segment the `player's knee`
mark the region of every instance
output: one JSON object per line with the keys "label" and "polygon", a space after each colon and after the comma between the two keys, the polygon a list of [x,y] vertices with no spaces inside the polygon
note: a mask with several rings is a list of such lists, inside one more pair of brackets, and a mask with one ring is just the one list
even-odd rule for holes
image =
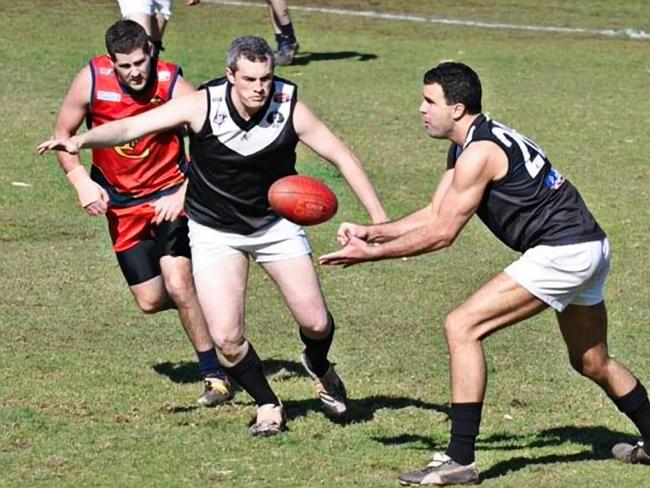
{"label": "player's knee", "polygon": [[139,308],[143,313],[148,314],[154,314],[161,311],[165,310],[169,308],[168,301],[157,298],[147,297],[136,297],[136,302]]}
{"label": "player's knee", "polygon": [[223,364],[226,366],[237,364],[244,356],[246,352],[246,342],[243,337],[237,338],[230,338],[224,337],[222,338],[218,338],[215,342],[216,347]]}
{"label": "player's knee", "polygon": [[570,362],[573,369],[583,376],[598,382],[607,376],[607,371],[609,360],[608,356],[600,355],[585,355],[583,356],[570,356]]}
{"label": "player's knee", "polygon": [[165,288],[170,298],[178,308],[184,308],[191,300],[195,292],[191,277],[180,274],[170,275],[165,277]]}
{"label": "player's knee", "polygon": [[317,336],[323,335],[327,335],[330,329],[330,315],[326,313],[324,314],[316,314],[306,320],[301,321],[300,325],[301,329],[306,331]]}
{"label": "player's knee", "polygon": [[473,340],[470,333],[470,328],[467,322],[463,317],[463,314],[457,311],[453,311],[448,314],[445,320],[444,329],[447,341],[450,346]]}

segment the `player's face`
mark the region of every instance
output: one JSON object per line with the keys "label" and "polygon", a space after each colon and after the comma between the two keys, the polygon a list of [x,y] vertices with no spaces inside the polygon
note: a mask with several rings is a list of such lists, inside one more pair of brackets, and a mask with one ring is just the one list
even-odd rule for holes
{"label": "player's face", "polygon": [[451,105],[447,104],[442,87],[439,84],[435,83],[430,85],[423,85],[422,94],[423,99],[419,109],[420,116],[424,127],[427,133],[433,138],[442,139],[446,138],[450,133],[453,127],[454,120],[453,115],[454,109],[457,104]]}
{"label": "player's face", "polygon": [[234,73],[228,69],[227,74],[228,80],[234,86],[233,95],[234,101],[239,103],[244,110],[249,114],[253,114],[263,107],[269,97],[273,76],[273,65],[269,59],[265,62],[257,61],[250,61],[244,58],[240,58],[237,62],[237,69]]}
{"label": "player's face", "polygon": [[140,91],[146,86],[150,72],[151,60],[151,55],[141,49],[137,49],[129,54],[115,53],[115,58],[113,61],[115,71],[120,80],[128,86],[134,91]]}

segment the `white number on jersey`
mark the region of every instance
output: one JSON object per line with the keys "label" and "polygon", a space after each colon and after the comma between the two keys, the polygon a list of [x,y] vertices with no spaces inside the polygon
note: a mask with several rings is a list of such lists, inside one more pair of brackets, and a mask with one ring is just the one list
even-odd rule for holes
{"label": "white number on jersey", "polygon": [[543,150],[531,140],[508,127],[493,120],[494,127],[492,129],[493,134],[507,147],[512,147],[512,140],[517,144],[523,156],[526,169],[533,179],[540,171],[546,163],[546,156]]}

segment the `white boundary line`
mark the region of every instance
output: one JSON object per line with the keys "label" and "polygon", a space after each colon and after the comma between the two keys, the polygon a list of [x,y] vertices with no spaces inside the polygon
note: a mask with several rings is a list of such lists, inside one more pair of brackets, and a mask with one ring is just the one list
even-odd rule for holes
{"label": "white boundary line", "polygon": [[[600,29],[572,28],[518,24],[480,22],[458,19],[449,19],[406,14],[395,14],[370,11],[356,11],[336,8],[299,6],[291,4],[291,11],[313,12],[348,16],[373,18],[378,19],[451,25],[467,27],[474,27],[498,30],[515,30],[554,33],[588,35],[639,40],[650,40],[650,33],[630,28],[620,29]],[[266,8],[266,4],[234,0],[201,0],[205,3],[222,5]]]}

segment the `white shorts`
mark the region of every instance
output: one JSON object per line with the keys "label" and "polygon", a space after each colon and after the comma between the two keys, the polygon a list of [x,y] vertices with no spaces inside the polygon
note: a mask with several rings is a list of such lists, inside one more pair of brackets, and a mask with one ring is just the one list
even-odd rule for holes
{"label": "white shorts", "polygon": [[610,266],[609,240],[597,241],[559,246],[540,245],[528,250],[516,261],[503,270],[518,283],[532,294],[560,312],[569,304],[582,305],[594,305],[604,300],[603,289]]}
{"label": "white shorts", "polygon": [[171,17],[172,5],[172,0],[118,0],[119,5],[122,17],[126,18],[131,14],[138,13],[142,13],[153,16],[160,13],[167,21]]}
{"label": "white shorts", "polygon": [[255,233],[246,235],[221,231],[200,224],[190,219],[188,223],[193,269],[195,273],[214,262],[231,255],[240,254],[249,255],[258,263],[287,260],[310,254],[311,248],[305,232],[302,227],[282,218],[271,226]]}

